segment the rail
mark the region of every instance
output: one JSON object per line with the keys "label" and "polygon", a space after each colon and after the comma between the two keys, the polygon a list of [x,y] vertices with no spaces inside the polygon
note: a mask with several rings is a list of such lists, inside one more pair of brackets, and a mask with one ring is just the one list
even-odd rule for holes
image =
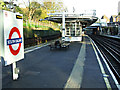
{"label": "rail", "polygon": [[98,46],[99,47],[101,52],[105,58],[109,65],[111,69],[116,77],[117,81],[118,79],[119,85],[120,83],[120,45],[119,40],[113,39],[107,37],[95,35],[90,35],[90,36]]}

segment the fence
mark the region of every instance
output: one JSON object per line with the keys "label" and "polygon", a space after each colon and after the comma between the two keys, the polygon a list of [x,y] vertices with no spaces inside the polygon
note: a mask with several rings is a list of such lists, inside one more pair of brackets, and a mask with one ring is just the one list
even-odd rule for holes
{"label": "fence", "polygon": [[32,46],[38,45],[42,43],[46,43],[45,42],[55,39],[57,39],[62,36],[61,35],[60,33],[58,34],[52,35],[40,37],[32,38],[25,38],[24,40],[24,44],[25,48]]}

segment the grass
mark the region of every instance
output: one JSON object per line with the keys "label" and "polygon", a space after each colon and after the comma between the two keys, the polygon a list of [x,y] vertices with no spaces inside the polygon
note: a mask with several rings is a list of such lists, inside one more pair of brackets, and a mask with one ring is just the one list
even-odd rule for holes
{"label": "grass", "polygon": [[[26,23],[23,23],[23,26],[26,27],[34,28],[40,30],[49,30],[49,28],[52,28],[47,26],[39,25],[29,24],[29,22],[26,26]],[[54,30],[59,30],[59,28],[54,28],[52,27]]]}

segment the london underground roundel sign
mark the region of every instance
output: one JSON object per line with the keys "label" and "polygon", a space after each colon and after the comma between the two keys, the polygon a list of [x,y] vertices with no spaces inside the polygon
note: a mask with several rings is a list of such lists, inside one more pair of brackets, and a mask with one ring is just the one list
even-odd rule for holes
{"label": "london underground roundel sign", "polygon": [[[10,52],[14,55],[17,55],[19,52],[21,47],[22,39],[19,29],[17,27],[13,27],[10,32],[9,34],[9,38],[7,40],[7,44],[9,47]],[[13,45],[15,44],[19,44],[19,45],[17,49],[18,50],[14,50],[12,46]],[[12,38],[13,33],[15,33],[15,31],[18,35],[18,38]]]}

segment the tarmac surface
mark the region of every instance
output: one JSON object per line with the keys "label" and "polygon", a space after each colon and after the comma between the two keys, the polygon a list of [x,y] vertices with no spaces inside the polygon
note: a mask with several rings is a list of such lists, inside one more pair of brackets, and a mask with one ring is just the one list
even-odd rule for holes
{"label": "tarmac surface", "polygon": [[73,42],[72,44],[71,42],[70,48],[66,49],[68,48],[59,49],[55,49],[52,51],[51,52],[48,46],[47,46],[25,54],[25,59],[18,62],[17,65],[19,67],[20,71],[20,76],[18,80],[16,81],[12,81],[12,79],[11,66],[3,67],[3,88],[63,88],[68,79],[70,74],[71,74],[72,69],[77,58],[82,44],[78,42]]}
{"label": "tarmac surface", "polygon": [[[105,84],[109,84],[110,82],[110,87],[113,89],[117,90],[117,88],[114,82],[114,81],[111,76],[104,62],[103,61],[103,60],[98,52],[97,50],[97,52],[99,56],[101,62],[103,66],[103,68],[105,71],[106,72],[102,73],[101,68],[99,64],[94,50],[90,40],[88,37],[85,37],[86,47],[86,56],[84,70],[83,74],[83,78],[81,86],[81,88],[91,88],[106,89],[111,89],[106,87],[108,86]],[[105,83],[104,78],[104,74],[108,76],[107,79],[108,77],[108,81],[109,82]]]}
{"label": "tarmac surface", "polygon": [[[103,66],[105,70],[105,74],[109,77],[104,77],[104,75],[101,71],[101,69],[96,56],[95,52],[91,43],[88,37],[84,37],[84,41],[82,42],[71,42],[70,46],[69,48],[57,49],[50,51],[50,48],[47,46],[37,49],[31,52],[25,53],[25,58],[17,63],[18,68],[19,66],[20,71],[19,78],[17,81],[13,81],[12,79],[11,66],[3,67],[2,87],[5,88],[78,88],[85,89],[83,88],[106,89],[110,89],[106,86],[110,85],[110,87],[116,90],[118,90],[107,68],[99,54],[97,55],[99,56]],[[106,83],[104,78],[108,78],[108,82]]]}

